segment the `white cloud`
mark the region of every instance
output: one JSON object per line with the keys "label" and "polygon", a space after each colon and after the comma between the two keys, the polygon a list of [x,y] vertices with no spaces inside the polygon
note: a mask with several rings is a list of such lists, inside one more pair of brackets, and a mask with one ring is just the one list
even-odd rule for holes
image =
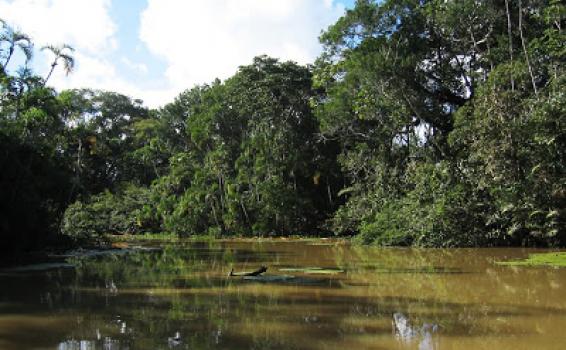
{"label": "white cloud", "polygon": [[122,63],[137,73],[146,74],[148,73],[148,68],[146,64],[141,63],[137,63],[132,61],[126,57],[122,57],[121,60]]}
{"label": "white cloud", "polygon": [[0,17],[32,36],[33,40],[40,45],[68,43],[78,50],[97,55],[106,50],[115,48],[116,42],[113,38],[116,28],[108,13],[108,9],[110,5],[110,0],[15,0],[11,1],[0,0]]}
{"label": "white cloud", "polygon": [[[140,52],[133,52],[131,56],[118,54],[119,37],[118,28],[110,16],[111,0],[0,0],[0,17],[17,28],[31,35],[37,47],[49,44],[67,43],[75,48],[76,67],[74,73],[66,77],[59,66],[48,83],[58,89],[87,87],[115,91],[144,100],[150,107],[156,107],[172,101],[175,96],[183,90],[197,84],[211,82],[215,77],[226,78],[235,73],[238,66],[249,64],[254,56],[265,54],[285,60],[293,60],[303,64],[312,62],[321,50],[317,39],[320,31],[336,20],[343,12],[343,6],[331,0],[148,0],[147,8],[140,14],[132,14],[141,16],[140,39],[152,53],[163,58],[167,65],[165,76],[152,87],[152,81],[141,81],[139,77],[150,77],[151,66],[139,59],[131,60]],[[44,53],[39,53],[34,61],[39,74],[46,76],[51,58]],[[120,71],[116,65],[120,62],[127,67],[127,71]],[[128,69],[138,74],[129,74]]]}
{"label": "white cloud", "polygon": [[60,90],[65,89],[87,87],[120,91],[129,84],[119,78],[113,63],[108,57],[117,49],[116,26],[109,15],[110,0],[0,0],[0,18],[4,19],[12,26],[21,30],[31,36],[36,48],[34,67],[38,74],[45,77],[50,68],[53,55],[37,50],[48,44],[60,45],[64,43],[70,45],[76,50],[73,54],[76,63],[74,71],[69,76],[65,75],[61,67],[57,67],[48,83]]}
{"label": "white cloud", "polygon": [[148,6],[142,14],[140,35],[142,40],[153,53],[162,57],[168,62],[167,77],[173,86],[187,88],[195,84],[209,82],[217,77],[226,78],[234,73],[239,65],[249,64],[254,56],[265,54],[285,60],[293,60],[303,64],[312,62],[320,51],[318,39],[320,32],[337,19],[344,11],[343,6],[331,0],[184,0],[148,0]]}
{"label": "white cloud", "polygon": [[[111,57],[118,47],[117,27],[109,15],[110,0],[0,0],[0,17],[13,26],[32,36],[34,43],[39,47],[49,44],[56,44],[67,43],[76,49],[74,54],[76,66],[72,74],[66,76],[60,67],[56,68],[48,84],[60,90],[74,88],[87,88],[115,91],[137,98],[143,98],[149,106],[158,106],[171,99],[175,94],[171,91],[151,90],[143,89],[135,83],[128,81],[122,77]],[[38,73],[45,77],[49,69],[52,58],[49,54],[37,51],[34,61]],[[147,67],[142,63],[136,63],[124,57],[121,62],[135,70],[142,73],[147,72]]]}

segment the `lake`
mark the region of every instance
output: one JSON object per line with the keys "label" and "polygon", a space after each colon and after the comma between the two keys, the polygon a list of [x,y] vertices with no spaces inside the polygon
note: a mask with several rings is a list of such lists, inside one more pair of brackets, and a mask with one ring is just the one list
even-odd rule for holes
{"label": "lake", "polygon": [[[127,251],[117,254],[68,259],[69,264],[51,264],[48,269],[13,269],[0,271],[0,349],[389,349],[566,349],[566,269],[499,266],[495,262],[526,257],[531,253],[545,250],[509,249],[387,249],[355,246],[340,241],[324,240],[236,240],[209,242],[181,241],[143,244],[146,249]],[[229,273],[255,270],[265,265],[268,271],[259,277],[228,277]]]}

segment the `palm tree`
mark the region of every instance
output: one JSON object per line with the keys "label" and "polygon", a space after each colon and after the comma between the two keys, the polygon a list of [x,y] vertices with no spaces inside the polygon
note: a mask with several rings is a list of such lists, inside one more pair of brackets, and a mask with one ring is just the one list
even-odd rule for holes
{"label": "palm tree", "polygon": [[62,59],[64,70],[67,76],[69,74],[73,71],[75,65],[75,61],[73,56],[71,55],[74,50],[74,48],[68,45],[57,46],[49,45],[42,48],[42,50],[48,50],[52,52],[55,57],[50,70],[44,81],[44,86],[51,76],[55,68],[59,63]]}
{"label": "palm tree", "polygon": [[28,62],[31,58],[33,53],[33,45],[29,36],[19,31],[14,29],[5,23],[7,22],[0,19],[0,23],[1,23],[4,30],[0,35],[0,43],[4,42],[8,44],[8,50],[6,58],[2,66],[4,72],[14,53],[16,48],[18,48],[23,52]]}

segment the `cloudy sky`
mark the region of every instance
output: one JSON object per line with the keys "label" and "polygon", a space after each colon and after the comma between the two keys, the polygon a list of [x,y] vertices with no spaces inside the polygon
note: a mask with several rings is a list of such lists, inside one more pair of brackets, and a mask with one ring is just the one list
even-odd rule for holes
{"label": "cloudy sky", "polygon": [[[233,74],[239,65],[250,63],[254,56],[265,54],[286,60],[290,59],[304,64],[312,62],[321,50],[317,39],[321,31],[340,17],[346,8],[352,6],[354,0],[0,0],[0,17],[13,26],[31,35],[37,47],[49,44],[67,43],[74,47],[77,64],[75,72],[68,77],[59,69],[49,82],[58,89],[88,87],[116,91],[144,100],[148,106],[156,107],[171,101],[180,92],[196,84],[209,82],[217,77],[223,79]],[[34,59],[34,69],[44,76],[49,68],[49,58],[46,53],[38,51]]]}

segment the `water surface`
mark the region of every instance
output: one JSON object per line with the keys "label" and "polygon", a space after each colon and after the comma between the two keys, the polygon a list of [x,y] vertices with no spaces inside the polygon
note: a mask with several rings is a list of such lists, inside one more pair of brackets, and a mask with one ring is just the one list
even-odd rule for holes
{"label": "water surface", "polygon": [[[512,249],[454,249],[450,250],[384,249],[352,246],[341,242],[280,241],[263,241],[185,242],[154,244],[159,250],[146,250],[117,255],[72,259],[71,266],[63,265],[42,271],[11,270],[0,273],[0,349],[357,349],[566,349],[566,269],[497,266],[494,262],[525,257],[536,250]],[[269,268],[264,278],[227,277],[230,271],[251,271],[263,265]]]}

